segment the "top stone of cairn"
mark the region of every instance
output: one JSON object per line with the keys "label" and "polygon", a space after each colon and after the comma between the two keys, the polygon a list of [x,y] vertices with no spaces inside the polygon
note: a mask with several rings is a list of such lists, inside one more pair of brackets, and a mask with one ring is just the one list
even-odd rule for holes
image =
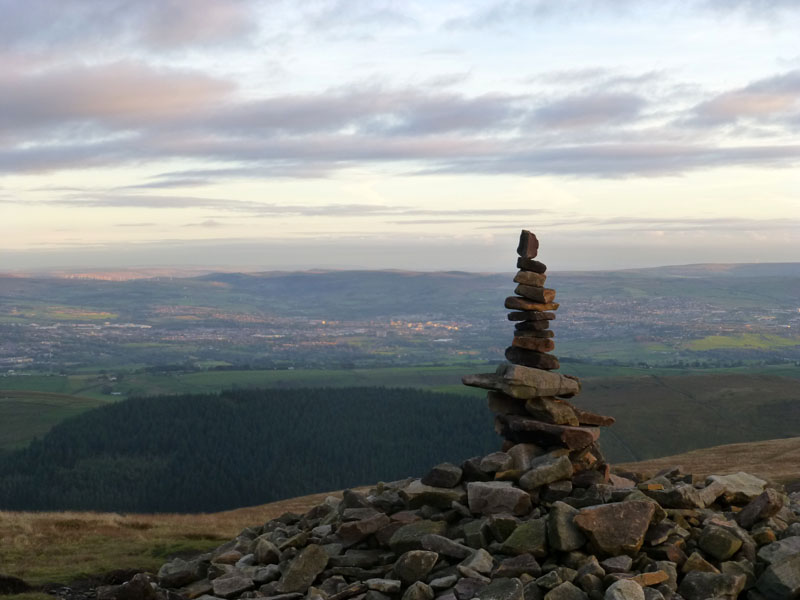
{"label": "top stone of cairn", "polygon": [[522,230],[519,243],[517,250],[518,255],[523,258],[535,258],[538,253],[539,243],[535,235],[531,232],[527,230]]}

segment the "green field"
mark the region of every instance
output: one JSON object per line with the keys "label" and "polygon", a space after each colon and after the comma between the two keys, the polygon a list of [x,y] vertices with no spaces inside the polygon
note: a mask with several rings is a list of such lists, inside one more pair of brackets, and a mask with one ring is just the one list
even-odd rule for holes
{"label": "green field", "polygon": [[55,425],[65,419],[109,402],[108,400],[36,391],[0,390],[0,451],[11,450],[25,446],[35,437],[41,437]]}

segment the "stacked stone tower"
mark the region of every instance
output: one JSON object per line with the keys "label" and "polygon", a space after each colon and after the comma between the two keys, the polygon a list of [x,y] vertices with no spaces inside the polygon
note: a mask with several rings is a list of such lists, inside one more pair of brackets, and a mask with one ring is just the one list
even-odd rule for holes
{"label": "stacked stone tower", "polygon": [[511,310],[507,319],[516,322],[512,345],[506,349],[505,356],[509,362],[500,365],[495,373],[470,375],[463,378],[464,385],[488,389],[488,405],[496,416],[495,429],[505,440],[503,450],[517,453],[546,454],[560,465],[561,476],[567,478],[573,476],[596,482],[607,481],[609,470],[596,443],[599,437],[600,427],[613,425],[615,419],[579,409],[567,400],[580,393],[581,385],[577,377],[555,373],[559,366],[558,358],[550,353],[555,347],[550,323],[555,319],[559,304],[555,302],[556,291],[546,287],[546,265],[537,260],[539,243],[533,232],[522,230],[518,250],[515,296],[506,298],[505,307]]}

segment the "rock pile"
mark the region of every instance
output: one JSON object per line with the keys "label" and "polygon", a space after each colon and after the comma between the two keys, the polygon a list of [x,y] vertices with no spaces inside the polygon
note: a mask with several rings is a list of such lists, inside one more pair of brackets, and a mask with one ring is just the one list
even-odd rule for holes
{"label": "rock pile", "polygon": [[610,471],[596,443],[599,437],[599,427],[612,425],[615,419],[582,410],[567,401],[581,390],[580,381],[574,376],[552,373],[560,366],[557,358],[549,353],[554,349],[553,332],[549,327],[560,304],[554,302],[557,291],[545,287],[547,266],[537,260],[539,244],[535,234],[523,229],[517,250],[516,296],[506,298],[505,307],[512,310],[507,317],[516,323],[512,344],[504,353],[510,364],[502,364],[494,374],[469,375],[462,379],[465,385],[488,389],[488,405],[496,417],[495,428],[506,440],[505,449],[515,448],[514,455],[522,453],[537,455],[537,467],[520,478],[519,465],[512,465],[500,472],[499,480],[518,479],[520,487],[530,492],[542,491],[554,497],[570,492],[573,477],[589,482],[607,483]]}
{"label": "rock pile", "polygon": [[[582,482],[557,499],[536,497],[513,481],[497,480],[503,457],[492,455],[459,465],[438,464],[425,477],[378,485],[368,492],[345,491],[341,499],[331,497],[304,515],[290,514],[241,532],[235,539],[194,560],[175,559],[159,569],[157,587],[151,587],[153,600],[175,597],[195,599],[268,598],[272,600],[618,600],[791,599],[800,596],[800,492],[788,496],[747,474],[713,476],[700,483],[676,469],[645,480],[635,475],[614,478],[612,484]],[[128,584],[99,590],[99,599],[147,598],[142,576]],[[126,594],[126,586],[134,586],[138,595]]]}
{"label": "rock pile", "polygon": [[582,411],[565,401],[581,391],[578,379],[551,372],[558,366],[548,325],[553,317],[555,291],[544,288],[545,266],[535,260],[538,241],[525,230],[519,246],[518,299],[508,299],[512,320],[520,321],[508,360],[496,373],[466,377],[465,383],[489,389],[489,402],[505,441],[503,450],[456,465],[443,462],[421,478],[379,484],[368,492],[345,491],[341,499],[332,497],[303,515],[291,514],[242,531],[235,539],[193,560],[176,559],[161,567],[155,584],[142,573],[126,584],[99,589],[99,600],[146,598],[154,600],[264,598],[271,600],[698,600],[714,599],[784,600],[800,598],[800,492],[789,495],[745,473],[710,477],[701,482],[675,468],[649,477],[634,473],[611,474],[596,446],[599,428],[614,420]]}

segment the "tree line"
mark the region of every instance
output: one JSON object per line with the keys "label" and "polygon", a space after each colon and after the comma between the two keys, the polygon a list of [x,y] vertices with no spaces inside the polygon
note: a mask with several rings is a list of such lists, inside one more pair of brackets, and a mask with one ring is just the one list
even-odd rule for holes
{"label": "tree line", "polygon": [[492,430],[492,418],[483,398],[442,394],[417,389],[341,388],[233,390],[215,394],[134,398],[88,411],[64,421],[26,448],[0,457],[0,510],[91,510],[137,512],[198,512],[217,511],[353,486],[423,475],[432,465],[446,460],[456,462],[499,449],[500,441]]}

